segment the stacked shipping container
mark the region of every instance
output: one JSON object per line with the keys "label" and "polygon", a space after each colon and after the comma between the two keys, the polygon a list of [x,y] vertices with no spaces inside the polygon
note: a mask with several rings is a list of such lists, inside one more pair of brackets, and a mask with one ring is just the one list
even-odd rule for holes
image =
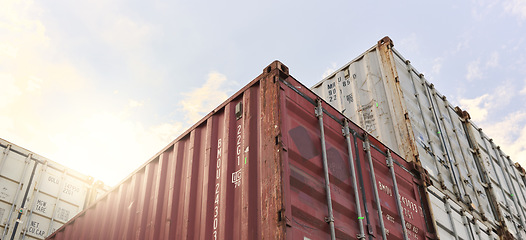
{"label": "stacked shipping container", "polygon": [[99,181],[95,183],[93,178],[67,168],[2,139],[0,140],[0,239],[43,239],[53,232],[90,204],[103,195],[109,188]]}
{"label": "stacked shipping container", "polygon": [[262,74],[170,144],[96,203],[72,219],[47,239],[296,239],[300,240],[329,239],[436,239],[425,189],[426,174],[413,164],[407,162],[346,118],[289,75],[287,67],[276,61],[266,68]]}
{"label": "stacked shipping container", "polygon": [[[289,75],[287,67],[275,61],[258,77],[169,145],[98,202],[72,219],[48,239],[288,239],[445,239],[468,240],[503,239],[525,239],[526,187],[526,172],[510,160],[469,118],[469,114],[452,105],[394,49],[391,39],[385,37],[376,45],[313,87],[314,91],[327,101],[328,105]],[[344,115],[364,129],[347,120]],[[395,153],[413,163],[408,163]]]}
{"label": "stacked shipping container", "polygon": [[526,190],[523,179],[509,158],[478,128],[471,121],[468,114],[457,107],[453,107],[424,77],[411,66],[410,62],[401,56],[393,47],[392,41],[387,36],[373,47],[314,86],[314,91],[342,113],[409,161],[413,161],[427,170],[432,181],[428,191],[435,218],[438,234],[441,239],[497,239],[496,234],[505,237],[511,235],[517,239],[525,239]]}

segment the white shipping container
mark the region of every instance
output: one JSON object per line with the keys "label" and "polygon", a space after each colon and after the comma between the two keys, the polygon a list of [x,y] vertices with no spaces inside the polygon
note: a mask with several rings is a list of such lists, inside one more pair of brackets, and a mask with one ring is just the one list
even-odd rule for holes
{"label": "white shipping container", "polygon": [[[424,77],[411,66],[410,62],[394,49],[392,42],[387,36],[367,51],[315,85],[312,90],[359,125],[403,157],[408,161],[414,161],[422,165],[428,172],[436,192],[443,193],[476,221],[490,231],[497,232],[502,235],[508,230],[516,239],[526,239],[524,233],[524,208],[526,199],[517,197],[519,193],[526,193],[526,188],[519,182],[520,178],[519,173],[498,149],[498,154],[492,151],[493,161],[484,161],[478,149],[488,149],[483,143],[471,144],[476,141],[471,128],[470,121],[460,109],[454,107]],[[489,149],[497,149],[495,145],[490,145]],[[447,230],[454,233],[453,228]]]}
{"label": "white shipping container", "polygon": [[469,114],[465,113],[466,122],[465,127],[470,137],[470,142],[475,156],[484,166],[485,171],[483,175],[488,177],[488,181],[495,195],[495,199],[501,210],[502,217],[506,223],[510,232],[519,239],[526,239],[526,233],[524,227],[524,219],[526,212],[526,188],[520,172],[510,158],[501,151],[500,147],[496,146],[492,139],[483,133],[481,129],[476,126],[469,118]]}
{"label": "white shipping container", "polygon": [[57,229],[107,191],[110,188],[99,181],[95,182],[93,178],[70,169],[2,139],[0,139],[0,239],[43,239]]}
{"label": "white shipping container", "polygon": [[500,239],[497,233],[488,229],[487,226],[472,216],[469,211],[464,210],[454,201],[437,189],[430,185],[427,190],[430,201],[431,209],[433,213],[436,225],[437,235],[442,239],[450,239],[467,240],[471,239],[482,240],[496,240]]}

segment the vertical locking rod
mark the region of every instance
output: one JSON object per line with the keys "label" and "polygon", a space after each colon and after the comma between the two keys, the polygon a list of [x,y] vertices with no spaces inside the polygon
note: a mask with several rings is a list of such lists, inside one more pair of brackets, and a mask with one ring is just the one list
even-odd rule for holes
{"label": "vertical locking rod", "polygon": [[355,198],[355,202],[357,214],[359,227],[359,235],[357,235],[357,239],[365,239],[365,236],[363,224],[363,218],[361,214],[361,209],[358,189],[357,182],[356,174],[354,165],[354,161],[351,142],[350,141],[350,136],[349,125],[347,120],[344,120],[343,135],[345,136],[348,150],[348,158],[350,167],[351,179],[353,186],[354,194]]}
{"label": "vertical locking rod", "polygon": [[322,103],[320,99],[318,99],[318,106],[315,110],[316,115],[319,121],[321,140],[322,153],[325,182],[326,195],[328,208],[328,217],[326,220],[329,224],[331,236],[331,240],[336,240],[335,232],[334,219],[333,215],[332,202],[330,188],[329,176],[327,159],[325,139],[324,135],[323,112]]}
{"label": "vertical locking rod", "polygon": [[394,169],[393,161],[390,150],[388,148],[387,150],[387,163],[390,170],[391,176],[392,176],[393,186],[398,212],[400,216],[401,223],[403,232],[403,236],[404,240],[408,240],[408,238],[404,215],[402,206],[401,205],[397,182],[396,179],[396,175]]}
{"label": "vertical locking rod", "polygon": [[379,197],[374,168],[372,160],[370,144],[368,135],[366,135],[365,138],[364,146],[366,153],[370,169],[370,173],[372,182],[374,197],[375,199],[378,212],[379,221],[381,229],[382,237],[383,240],[387,240],[383,218],[382,210],[381,209],[381,205]]}

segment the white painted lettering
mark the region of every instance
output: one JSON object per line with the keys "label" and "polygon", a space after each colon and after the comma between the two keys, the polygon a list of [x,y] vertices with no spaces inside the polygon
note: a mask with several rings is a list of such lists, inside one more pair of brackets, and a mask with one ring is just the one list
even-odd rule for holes
{"label": "white painted lettering", "polygon": [[213,239],[217,239],[218,237],[218,224],[220,197],[220,186],[221,180],[220,182],[221,170],[221,159],[222,143],[221,139],[218,139],[217,155],[216,172],[216,180],[214,202],[214,206],[213,221],[212,225],[213,229]]}

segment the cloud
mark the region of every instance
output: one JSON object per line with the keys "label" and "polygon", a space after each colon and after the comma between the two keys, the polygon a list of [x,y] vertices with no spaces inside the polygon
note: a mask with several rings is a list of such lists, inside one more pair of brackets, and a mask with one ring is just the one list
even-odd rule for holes
{"label": "cloud", "polygon": [[520,21],[526,20],[526,1],[522,0],[508,0],[503,2],[503,6],[506,12],[507,12],[519,18]]}
{"label": "cloud", "polygon": [[432,71],[433,74],[438,75],[440,72],[442,67],[443,59],[443,58],[438,57],[440,58],[435,58],[433,62]]}
{"label": "cloud", "polygon": [[504,82],[491,93],[487,93],[475,98],[469,99],[465,98],[461,98],[457,101],[460,103],[461,108],[467,110],[474,122],[483,122],[487,120],[488,113],[502,106],[506,106],[510,103],[512,98],[516,95],[516,91],[514,87],[513,88],[513,83],[508,81],[509,82]]}
{"label": "cloud", "polygon": [[[165,143],[171,142],[173,140],[180,134],[185,130],[182,123],[180,122],[175,122],[173,123],[163,123],[156,125],[153,126],[148,129],[149,134],[154,137],[158,139],[161,144],[164,145],[161,147],[164,147]],[[159,150],[162,148],[155,148]]]}
{"label": "cloud", "polygon": [[15,84],[15,80],[13,76],[11,74],[1,73],[0,74],[0,109],[9,105],[16,101],[16,100],[22,93],[22,92],[19,87]]}
{"label": "cloud", "polygon": [[162,123],[155,125],[147,126],[140,122],[125,118],[124,114],[104,112],[100,113],[94,113],[82,120],[76,126],[68,126],[65,131],[49,135],[50,142],[55,150],[48,156],[52,159],[59,159],[61,163],[74,168],[84,173],[90,173],[105,180],[107,184],[114,185],[145,162],[182,132],[182,123],[177,122],[169,123]]}
{"label": "cloud", "polygon": [[460,99],[459,102],[462,108],[466,110],[470,113],[471,118],[476,122],[481,122],[486,120],[488,112],[486,100],[491,97],[488,93],[473,99]]}
{"label": "cloud", "polygon": [[[92,26],[94,36],[100,38],[108,51],[112,52],[117,56],[119,56],[126,66],[126,71],[130,71],[131,75],[136,80],[150,84],[158,83],[162,80],[165,73],[156,63],[152,62],[153,57],[151,53],[155,52],[153,42],[156,38],[158,32],[155,26],[140,20],[131,18],[124,15],[115,14],[108,11],[106,15],[101,15],[102,26]],[[91,22],[92,16],[84,16],[84,21]],[[108,10],[100,10],[105,12]]]}
{"label": "cloud", "polygon": [[228,90],[222,88],[227,79],[225,75],[215,72],[211,72],[213,73],[208,74],[208,79],[201,87],[186,93],[181,93],[185,98],[179,102],[179,106],[180,105],[187,121],[187,123],[191,124],[195,123],[201,119],[204,115],[208,113],[228,98],[227,92]]}
{"label": "cloud", "polygon": [[0,68],[0,74],[4,75],[10,75],[14,84],[18,86],[20,91],[25,92],[25,91],[32,92],[44,90],[43,88],[73,92],[75,90],[84,89],[85,85],[84,78],[79,75],[76,67],[71,64],[68,60],[61,57],[59,52],[46,32],[46,28],[42,22],[38,19],[42,10],[35,6],[32,1],[3,1],[0,10],[0,14],[3,18],[0,24],[0,63],[3,68]]}
{"label": "cloud", "polygon": [[8,56],[9,57],[14,58],[17,56],[18,50],[18,49],[11,44],[7,43],[1,43],[0,41],[0,55]]}
{"label": "cloud", "polygon": [[2,16],[2,21],[0,21],[0,29],[2,30],[0,33],[0,63],[5,63],[9,66],[13,66],[13,60],[16,64],[21,58],[23,59],[30,55],[41,52],[42,48],[49,47],[49,39],[46,33],[46,29],[40,20],[36,19],[36,17],[41,11],[40,9],[34,6],[33,2],[24,0],[20,1],[6,0],[8,1],[2,1],[2,6],[0,9],[0,16]]}
{"label": "cloud", "polygon": [[492,95],[491,100],[488,104],[488,106],[492,108],[496,108],[510,104],[511,100],[516,94],[516,88],[514,85],[515,83],[511,81],[503,81],[500,86],[495,89]]}
{"label": "cloud", "polygon": [[471,9],[472,16],[476,19],[479,20],[483,20],[487,18],[492,12],[495,6],[497,6],[500,0],[478,0],[474,1],[471,2],[474,2],[476,6]]}
{"label": "cloud", "polygon": [[39,90],[43,81],[42,79],[32,76],[31,76],[29,80],[27,82],[27,86],[26,90],[30,92],[34,92]]}
{"label": "cloud", "polygon": [[4,116],[0,115],[0,126],[3,126],[1,127],[0,128],[0,133],[2,134],[1,138],[5,138],[7,136],[13,135],[14,129],[14,119],[8,116]]}
{"label": "cloud", "polygon": [[140,101],[132,100],[130,99],[128,102],[128,106],[133,108],[136,107],[140,107],[144,105],[144,102]]}
{"label": "cloud", "polygon": [[[505,154],[509,155],[513,161],[523,160],[522,165],[526,167],[526,143],[526,115],[526,110],[521,109],[508,114],[499,118],[488,116],[495,116],[497,111],[503,106],[508,106],[518,90],[514,88],[512,82],[506,82],[492,92],[472,99],[459,99],[460,108],[467,110],[470,114],[472,121],[482,128],[485,134],[494,139],[496,144],[501,146]],[[526,90],[519,91],[523,94]]]}
{"label": "cloud", "polygon": [[475,60],[477,61],[473,61],[468,64],[467,69],[466,79],[469,81],[472,81],[477,79],[481,79],[483,76],[479,64],[480,66],[480,59]]}
{"label": "cloud", "polygon": [[322,75],[322,79],[326,78],[327,77],[331,74],[335,72],[338,68],[338,66],[333,62],[330,67],[327,67],[325,71]]}
{"label": "cloud", "polygon": [[152,27],[147,24],[140,22],[135,21],[127,17],[123,16],[118,16],[100,33],[102,38],[109,44],[119,50],[128,55],[133,55],[137,48],[149,41],[152,36]]}
{"label": "cloud", "polygon": [[[50,37],[41,19],[41,10],[31,1],[14,1],[2,1],[0,9],[0,92],[0,137],[19,145],[75,170],[102,180],[109,184],[116,183],[151,157],[182,132],[183,122],[163,122],[149,123],[133,118],[147,107],[143,101],[135,100],[117,91],[105,95],[91,84],[96,81],[82,74],[81,66],[77,66],[60,47],[57,37]],[[144,57],[143,53],[135,55],[142,46],[150,39],[151,29],[146,26],[118,16],[108,27],[116,32],[107,31],[103,38],[113,47],[119,46],[118,51],[127,53],[126,58],[134,54],[132,65],[141,71],[150,67],[138,60]],[[156,74],[151,74],[147,80],[155,78]]]}
{"label": "cloud", "polygon": [[491,55],[487,62],[486,61],[486,66],[489,67],[497,67],[499,64],[499,53],[495,51],[491,53]]}
{"label": "cloud", "polygon": [[45,142],[47,135],[40,128],[53,124],[52,120],[60,121],[66,118],[51,112],[60,112],[60,106],[54,105],[46,106],[46,100],[60,98],[69,100],[80,92],[88,91],[89,87],[85,83],[85,79],[78,73],[77,68],[61,57],[51,40],[46,33],[46,28],[38,18],[41,10],[30,1],[2,1],[0,28],[0,109],[2,116],[0,128],[1,137],[24,143],[40,141]]}
{"label": "cloud", "polygon": [[5,137],[9,133],[13,133],[14,129],[15,122],[12,115],[8,113],[12,104],[13,106],[20,98],[22,94],[22,90],[15,84],[15,80],[12,74],[4,73],[0,73],[0,112],[3,114],[0,114],[0,137]]}
{"label": "cloud", "polygon": [[411,33],[408,37],[401,39],[399,43],[396,44],[399,46],[399,49],[405,49],[404,53],[405,52],[411,51],[414,52],[418,52],[420,47],[417,35],[415,33]]}
{"label": "cloud", "polygon": [[522,110],[523,111],[517,111],[509,114],[501,121],[484,123],[480,125],[485,133],[492,138],[493,138],[496,144],[500,145],[504,153],[510,156],[511,159],[516,162],[521,160],[520,164],[524,167],[526,164],[526,111]]}
{"label": "cloud", "polygon": [[463,34],[462,39],[457,45],[456,48],[452,53],[455,54],[461,51],[469,48],[471,43],[471,39],[472,37],[471,35]]}

